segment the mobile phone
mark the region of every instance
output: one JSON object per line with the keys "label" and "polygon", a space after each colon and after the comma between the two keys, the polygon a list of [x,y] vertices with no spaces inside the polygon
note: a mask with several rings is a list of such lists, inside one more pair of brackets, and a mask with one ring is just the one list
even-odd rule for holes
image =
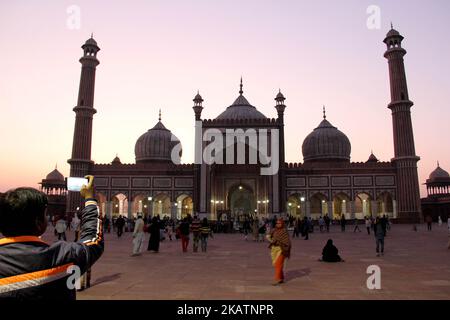
{"label": "mobile phone", "polygon": [[84,178],[72,177],[68,177],[67,180],[67,189],[68,191],[72,191],[79,192],[81,189],[83,185],[88,185],[88,179]]}

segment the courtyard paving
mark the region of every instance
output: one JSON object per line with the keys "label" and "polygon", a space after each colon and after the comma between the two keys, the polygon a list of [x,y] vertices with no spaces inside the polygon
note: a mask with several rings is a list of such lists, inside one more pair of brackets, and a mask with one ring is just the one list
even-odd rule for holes
{"label": "courtyard paving", "polygon": [[[279,286],[272,286],[273,271],[269,255],[268,243],[245,241],[242,234],[216,234],[209,240],[207,253],[193,253],[191,241],[188,253],[182,253],[180,241],[162,241],[159,253],[144,252],[141,256],[131,257],[132,243],[131,233],[126,233],[119,239],[112,233],[105,235],[105,253],[92,269],[91,287],[77,294],[78,300],[111,299],[183,299],[196,300],[213,299],[262,300],[322,299],[450,299],[450,252],[447,248],[449,234],[446,225],[433,225],[433,231],[428,232],[423,224],[418,227],[418,231],[413,231],[412,225],[393,225],[386,238],[384,257],[376,257],[374,236],[365,231],[354,233],[352,225],[343,234],[338,226],[333,226],[330,233],[313,233],[307,241],[297,238],[292,239],[292,256],[285,267],[287,282]],[[345,262],[330,264],[317,261],[328,238],[333,240]],[[381,269],[381,290],[369,290],[365,284],[369,275],[366,271],[369,265],[378,265]],[[52,233],[47,231],[46,240],[54,241]],[[73,234],[69,232],[69,239],[73,239]]]}

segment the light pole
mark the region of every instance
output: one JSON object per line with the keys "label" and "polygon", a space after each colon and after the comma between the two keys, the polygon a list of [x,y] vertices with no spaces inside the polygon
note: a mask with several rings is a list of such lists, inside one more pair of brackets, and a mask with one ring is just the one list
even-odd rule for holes
{"label": "light pole", "polygon": [[147,198],[148,202],[148,217],[151,218],[152,214],[152,210],[153,212],[152,207],[153,209],[152,200],[153,200],[152,196],[150,196]]}
{"label": "light pole", "polygon": [[301,208],[300,213],[300,215],[301,217],[303,212],[303,216],[306,216],[306,206],[304,205],[305,203],[305,197],[300,197],[300,201],[301,205],[300,203]]}

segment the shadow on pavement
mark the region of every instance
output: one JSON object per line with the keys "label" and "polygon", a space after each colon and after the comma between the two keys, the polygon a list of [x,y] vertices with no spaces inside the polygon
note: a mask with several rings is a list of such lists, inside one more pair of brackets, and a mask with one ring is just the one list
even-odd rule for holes
{"label": "shadow on pavement", "polygon": [[292,280],[306,276],[308,276],[311,272],[310,268],[303,268],[305,269],[291,270],[287,271],[285,277],[285,282],[288,282]]}
{"label": "shadow on pavement", "polygon": [[113,281],[121,277],[121,273],[117,273],[115,274],[114,274],[106,276],[99,278],[92,284],[91,283],[91,287],[93,287],[102,283]]}

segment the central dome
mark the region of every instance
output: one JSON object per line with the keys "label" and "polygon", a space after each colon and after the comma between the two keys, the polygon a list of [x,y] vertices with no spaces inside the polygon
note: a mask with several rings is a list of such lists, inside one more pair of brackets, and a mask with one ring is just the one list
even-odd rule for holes
{"label": "central dome", "polygon": [[[142,135],[140,137],[137,141],[135,147],[135,155],[137,163],[146,162],[150,162],[171,161],[171,153],[173,148],[180,143],[179,139],[174,135],[162,123],[160,118],[158,123],[151,129]],[[181,157],[181,150],[180,155]]]}
{"label": "central dome", "polygon": [[257,110],[256,107],[252,106],[248,101],[243,95],[242,84],[242,77],[241,80],[239,95],[232,105],[230,106],[215,119],[222,120],[227,119],[231,120],[248,119],[266,119],[266,116]]}
{"label": "central dome", "polygon": [[302,151],[304,159],[304,162],[315,161],[350,161],[351,144],[346,135],[331,124],[324,115],[324,119],[305,139],[302,146]]}

